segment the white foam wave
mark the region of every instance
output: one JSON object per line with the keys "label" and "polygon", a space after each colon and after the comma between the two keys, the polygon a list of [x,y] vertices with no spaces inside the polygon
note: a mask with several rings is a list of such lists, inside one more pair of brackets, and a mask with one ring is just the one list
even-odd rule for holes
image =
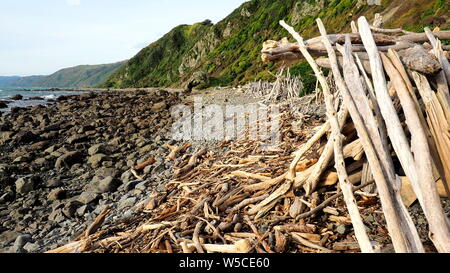
{"label": "white foam wave", "polygon": [[43,97],[43,98],[47,100],[52,99],[56,99],[56,96],[54,95],[47,95]]}

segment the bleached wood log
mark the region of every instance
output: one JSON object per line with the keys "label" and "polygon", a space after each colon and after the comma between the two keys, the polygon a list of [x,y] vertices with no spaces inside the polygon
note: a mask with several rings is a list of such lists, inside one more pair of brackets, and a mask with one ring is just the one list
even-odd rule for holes
{"label": "bleached wood log", "polygon": [[[343,94],[344,98],[347,97],[346,103],[348,107],[352,107],[354,116],[353,119],[356,125],[360,126],[358,132],[364,144],[365,150],[369,160],[379,190],[388,224],[388,229],[396,247],[396,250],[400,252],[413,251],[422,251],[420,240],[415,230],[403,230],[402,223],[406,222],[410,223],[404,214],[397,215],[398,202],[391,194],[392,189],[389,189],[389,184],[387,184],[380,164],[367,132],[352,100],[348,94],[348,92],[342,80],[337,80],[338,88],[346,94]],[[378,52],[365,19],[363,18],[367,26],[367,30],[361,28],[361,19],[360,17],[359,26],[361,35],[364,39],[364,35],[365,30],[372,40],[374,52]],[[372,67],[372,72],[380,74],[382,70]],[[330,58],[335,56],[334,52],[330,52]],[[339,69],[335,67],[335,71],[339,74]],[[384,87],[386,90],[386,83],[384,82]],[[400,219],[404,219],[406,221],[400,221]],[[369,55],[370,57],[370,51],[368,48]],[[356,124],[355,120],[359,121]]]}
{"label": "bleached wood log", "polygon": [[411,133],[411,149],[414,154],[415,165],[420,183],[411,180],[413,187],[426,216],[430,227],[431,234],[430,238],[433,242],[439,252],[450,252],[450,231],[447,220],[441,205],[435,182],[433,178],[432,160],[425,131],[423,128],[416,110],[414,102],[410,96],[406,86],[403,81],[400,74],[394,67],[387,57],[381,54],[384,66],[389,76],[395,87],[404,111],[407,124]]}
{"label": "bleached wood log", "polygon": [[285,179],[294,180],[296,176],[296,169],[297,165],[306,152],[310,150],[313,145],[330,129],[330,124],[328,121],[323,125],[322,125],[320,129],[315,133],[313,137],[308,140],[299,150],[295,152],[295,157],[291,164],[290,165]]}
{"label": "bleached wood log", "polygon": [[420,94],[424,102],[428,116],[428,124],[431,129],[433,137],[437,146],[438,153],[442,164],[443,172],[441,175],[442,180],[444,180],[444,185],[450,197],[450,156],[448,152],[450,149],[450,137],[449,133],[450,124],[446,118],[445,111],[436,95],[432,90],[426,78],[418,73],[413,73],[413,77]]}
{"label": "bleached wood log", "polygon": [[[414,160],[410,152],[410,148],[395,108],[389,94],[383,68],[379,54],[374,41],[372,37],[369,25],[364,17],[360,17],[358,21],[359,29],[365,46],[369,55],[373,74],[374,88],[379,104],[381,113],[384,119],[391,142],[408,176],[417,179],[416,171],[410,166],[414,166]],[[387,205],[391,207],[385,209],[388,213],[386,217],[397,214],[399,218],[391,217],[392,223],[390,228],[388,224],[388,230],[393,233],[392,237],[397,239],[404,238],[394,243],[394,247],[397,252],[424,252],[423,247],[416,230],[408,213],[401,200],[400,194],[401,186],[399,179],[391,181],[391,190],[389,185],[381,183],[377,185],[384,209],[385,205],[383,201],[384,197],[390,196],[390,200]],[[372,172],[377,182],[376,172]],[[372,171],[374,165],[371,164]],[[399,223],[398,220],[404,218]]]}
{"label": "bleached wood log", "polygon": [[[295,186],[298,187],[303,186],[305,190],[307,195],[310,195],[317,186],[320,180],[321,176],[327,168],[333,158],[334,152],[334,145],[332,139],[330,138],[323,151],[318,161],[314,166],[311,173],[307,179],[304,183],[299,183],[303,180],[296,180]],[[343,104],[339,113],[341,114],[338,118],[341,129],[343,127],[348,116],[348,110]]]}
{"label": "bleached wood log", "polygon": [[[303,40],[297,32],[283,21],[279,23],[290,32],[297,41],[303,54],[310,64],[314,71],[322,87],[325,97],[328,117],[330,121],[330,125],[332,129],[332,136],[336,166],[336,168],[339,174],[340,185],[343,192],[347,207],[351,216],[357,238],[364,252],[373,252],[372,248],[360,215],[353,195],[351,183],[348,180],[348,176],[345,167],[342,143],[341,127],[336,113],[334,107],[334,99],[331,93],[327,82],[319,68],[307,51],[303,44]],[[325,31],[321,22],[318,18],[318,24],[322,34],[324,36],[323,43],[328,46]],[[335,58],[333,60],[330,56],[330,62],[336,62],[337,67],[337,62]],[[297,238],[303,243],[301,239]],[[328,50],[334,50],[329,48]]]}

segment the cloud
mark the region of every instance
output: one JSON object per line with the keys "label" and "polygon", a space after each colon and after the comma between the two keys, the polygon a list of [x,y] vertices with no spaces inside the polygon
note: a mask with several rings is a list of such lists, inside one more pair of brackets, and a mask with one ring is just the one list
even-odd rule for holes
{"label": "cloud", "polygon": [[70,6],[77,6],[81,5],[81,0],[66,0],[66,4]]}

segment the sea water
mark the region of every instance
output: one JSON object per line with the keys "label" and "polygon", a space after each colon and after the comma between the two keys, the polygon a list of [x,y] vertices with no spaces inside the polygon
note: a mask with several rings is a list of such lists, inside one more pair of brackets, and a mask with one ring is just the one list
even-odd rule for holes
{"label": "sea water", "polygon": [[[6,88],[0,87],[0,101],[13,101],[8,104],[8,108],[0,109],[0,111],[5,112],[9,112],[12,107],[24,107],[37,105],[42,104],[48,104],[52,102],[48,100],[54,100],[63,95],[75,95],[85,93],[87,92],[82,91],[36,91],[30,90],[32,91],[26,91],[22,89]],[[18,94],[23,96],[23,100],[19,100],[15,101],[10,98]],[[42,100],[29,100],[34,97],[39,97],[44,99]]]}

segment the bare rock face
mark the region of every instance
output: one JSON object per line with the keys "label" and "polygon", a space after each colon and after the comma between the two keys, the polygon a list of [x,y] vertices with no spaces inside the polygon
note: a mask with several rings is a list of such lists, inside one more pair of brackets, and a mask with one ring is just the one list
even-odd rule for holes
{"label": "bare rock face", "polygon": [[210,80],[210,77],[208,73],[201,71],[197,72],[195,72],[188,82],[186,89],[186,90],[190,92],[193,88],[202,84],[208,84]]}
{"label": "bare rock face", "polygon": [[320,0],[313,3],[311,3],[304,1],[298,1],[294,7],[291,24],[293,25],[297,25],[305,16],[316,16],[324,7],[325,2],[324,0]]}

